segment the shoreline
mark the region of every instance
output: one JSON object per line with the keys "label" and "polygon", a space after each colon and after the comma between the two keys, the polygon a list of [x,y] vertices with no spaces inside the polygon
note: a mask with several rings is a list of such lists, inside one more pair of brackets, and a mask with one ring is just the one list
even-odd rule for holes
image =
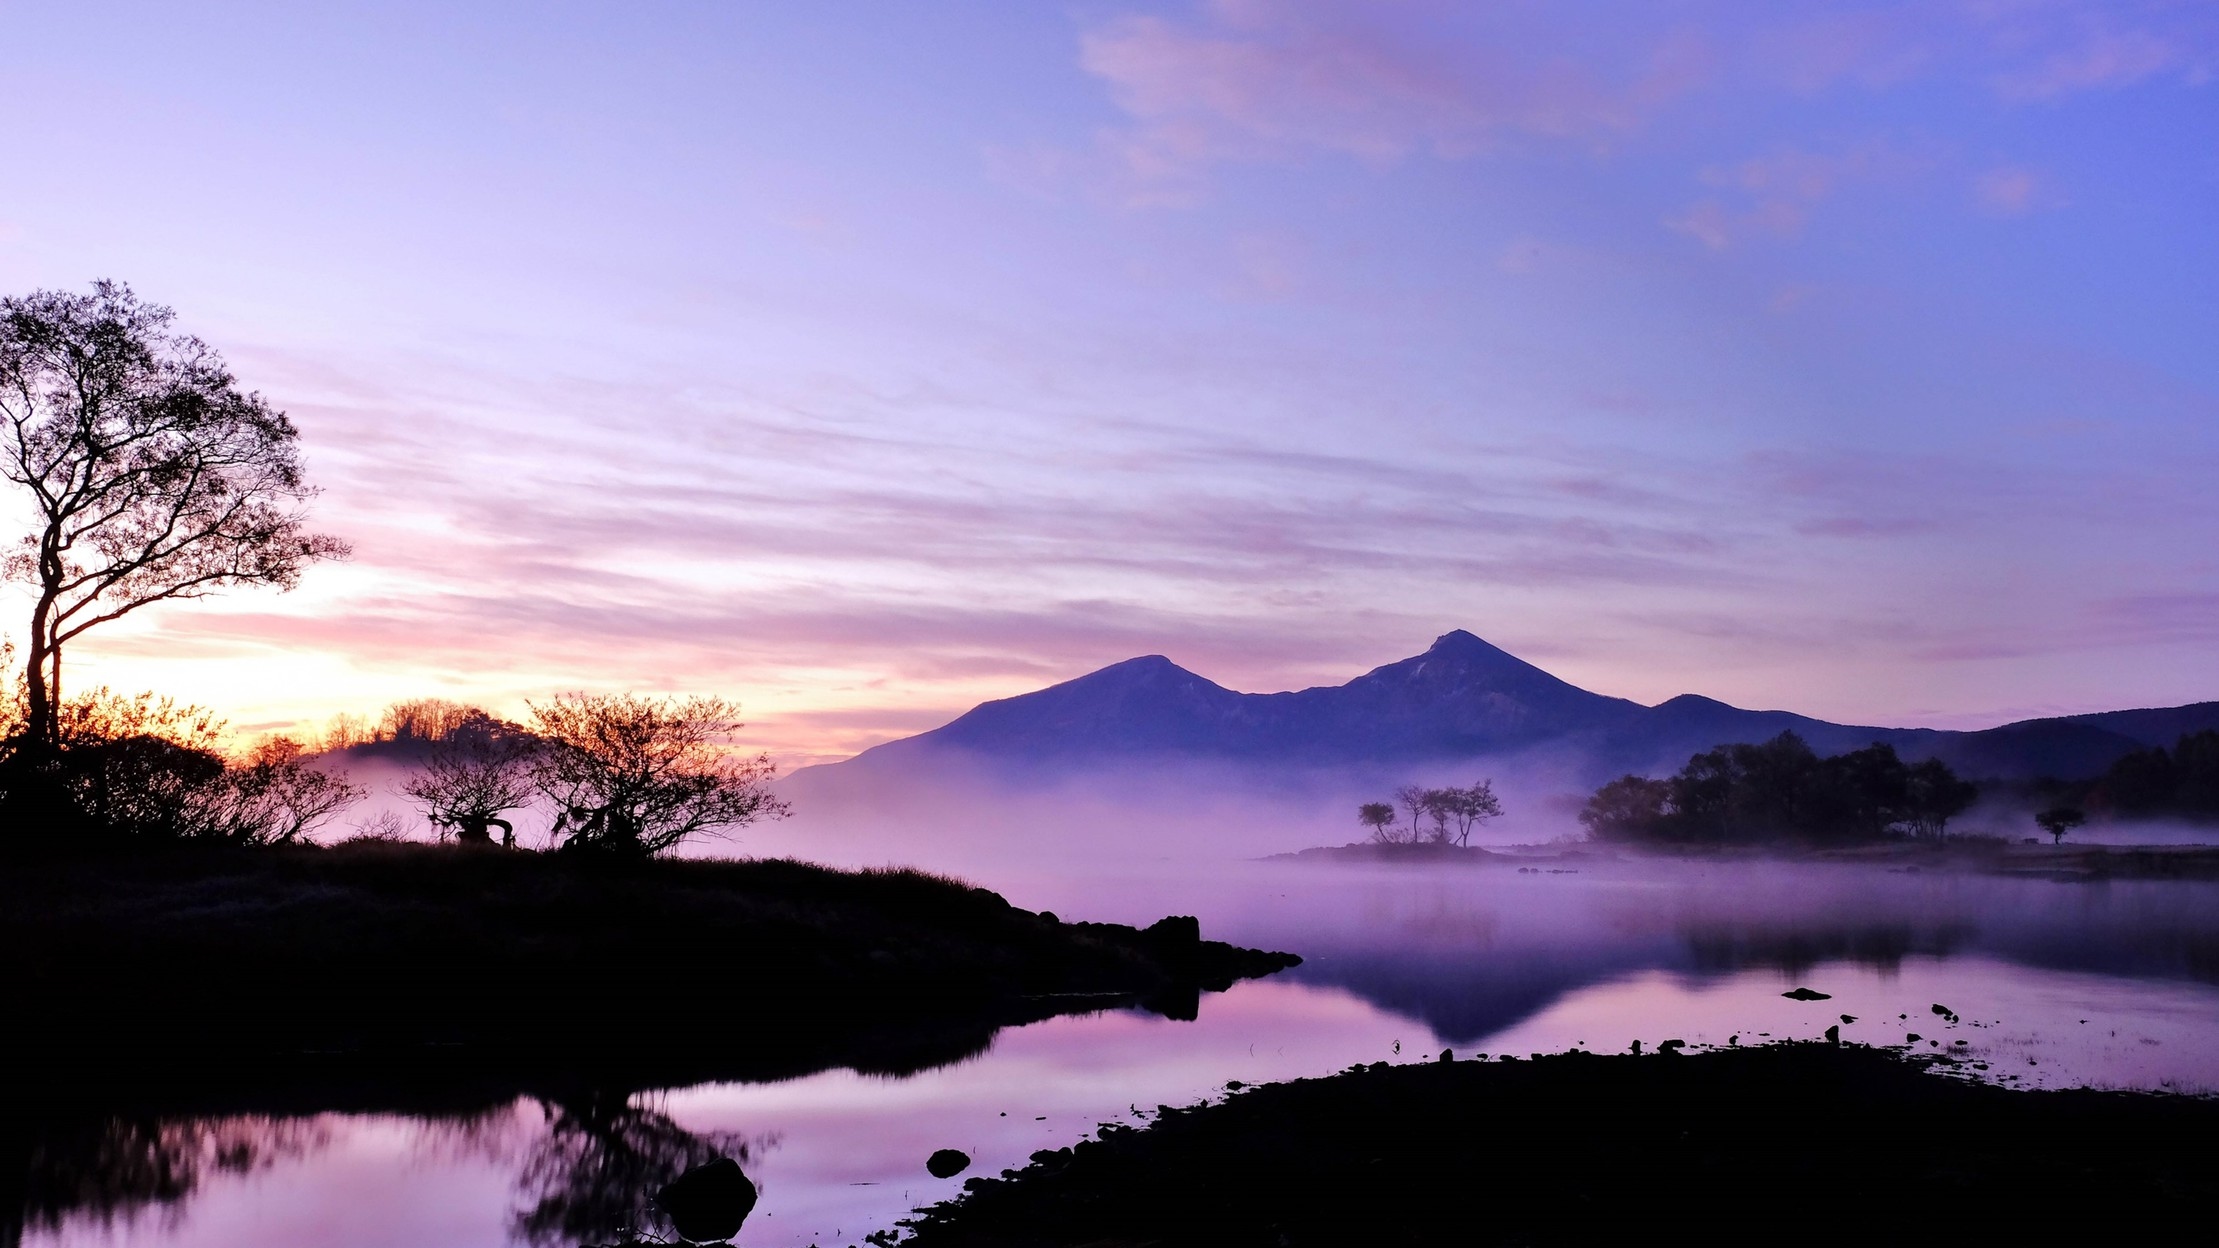
{"label": "shoreline", "polygon": [[521,1071],[606,1067],[634,1083],[676,1084],[718,1075],[774,1078],[840,1065],[896,1074],[958,1059],[984,1046],[999,1027],[1118,1005],[1191,1018],[1202,994],[1299,964],[1300,958],[1204,940],[1194,919],[1172,917],[1146,928],[1059,921],[957,880],[909,871],[842,871],[789,860],[598,862],[562,856],[438,846],[359,844],[8,864],[0,876],[0,987],[24,1021],[0,1044],[23,1074],[0,1082],[19,1096],[55,1079],[192,1086],[352,1077],[351,1072],[505,1081]]}
{"label": "shoreline", "polygon": [[920,1211],[901,1243],[919,1248],[1071,1248],[1097,1242],[1304,1248],[1309,1244],[1619,1244],[1667,1230],[1708,1242],[2002,1242],[2006,1233],[2045,1243],[2066,1227],[2124,1242],[2164,1241],[2219,1212],[2219,1099],[2081,1089],[2021,1092],[1933,1073],[1946,1059],[1914,1059],[1860,1046],[1789,1042],[1759,1047],[1602,1056],[1578,1052],[1533,1058],[1364,1065],[1327,1077],[1230,1090],[1221,1100],[1185,1108],[1162,1107],[1145,1128],[1106,1123],[1094,1140],[1038,1153],[1025,1169],[966,1181],[964,1195]]}
{"label": "shoreline", "polygon": [[1548,870],[1604,863],[1645,861],[1864,865],[1905,872],[1950,871],[2077,882],[2116,879],[2219,880],[2219,845],[2174,844],[2122,845],[2010,843],[1971,837],[1945,841],[1893,841],[1847,846],[1777,845],[1697,846],[1581,842],[1574,845],[1482,847],[1428,844],[1409,845],[1362,842],[1267,855],[1256,861],[1315,864],[1354,863],[1468,868],[1501,867]]}

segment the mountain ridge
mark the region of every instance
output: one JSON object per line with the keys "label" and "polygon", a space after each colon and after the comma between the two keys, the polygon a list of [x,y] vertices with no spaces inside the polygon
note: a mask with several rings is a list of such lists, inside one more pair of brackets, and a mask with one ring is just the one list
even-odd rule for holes
{"label": "mountain ridge", "polygon": [[2017,721],[1972,731],[1840,724],[1784,710],[1752,710],[1690,692],[1651,706],[1579,688],[1463,629],[1453,629],[1417,655],[1380,665],[1342,684],[1275,693],[1242,693],[1219,685],[1159,654],[1128,659],[1039,690],[982,703],[940,727],[797,773],[868,772],[953,755],[1004,769],[1068,773],[1110,763],[1211,760],[1239,765],[1302,768],[1442,763],[1554,747],[1581,757],[1587,774],[1670,770],[1701,749],[1795,731],[1821,753],[1837,753],[1881,741],[1909,758],[1939,757],[1964,774],[1985,779],[2092,776],[2132,749],[2169,744],[2183,732],[2219,727],[2219,701]]}

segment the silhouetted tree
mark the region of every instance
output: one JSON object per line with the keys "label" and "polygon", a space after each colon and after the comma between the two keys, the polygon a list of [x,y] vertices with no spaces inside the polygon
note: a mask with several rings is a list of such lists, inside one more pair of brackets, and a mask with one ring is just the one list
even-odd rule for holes
{"label": "silhouetted tree", "polygon": [[1491,788],[1491,780],[1483,780],[1465,788],[1450,787],[1431,791],[1430,805],[1437,825],[1437,839],[1447,844],[1449,828],[1454,827],[1455,844],[1466,845],[1470,834],[1476,826],[1502,814],[1501,804]]}
{"label": "silhouetted tree", "polygon": [[505,843],[514,845],[514,826],[500,815],[528,804],[533,792],[530,765],[539,743],[522,729],[478,712],[478,720],[462,720],[431,746],[420,770],[402,785],[403,791],[417,802],[434,825],[452,833],[461,844],[490,844],[492,826],[501,827]]}
{"label": "silhouetted tree", "polygon": [[171,310],[142,302],[125,285],[99,281],[89,296],[49,290],[0,300],[0,473],[26,491],[33,523],[6,572],[31,587],[32,604],[25,669],[26,735],[35,750],[58,751],[62,650],[86,631],[156,602],[194,598],[239,585],[293,586],[309,562],[346,555],[344,542],[304,530],[302,507],[314,492],[300,474],[294,425],[258,395],[241,391],[220,357],[202,341],[174,330]]}
{"label": "silhouetted tree", "polygon": [[1928,759],[1908,768],[1905,789],[1904,821],[1913,834],[1938,839],[1945,837],[1948,821],[1971,807],[1978,797],[1978,786],[1959,778],[1939,759]]}
{"label": "silhouetted tree", "polygon": [[2179,737],[2173,752],[2173,766],[2176,777],[2174,808],[2177,813],[2186,817],[2204,820],[2219,818],[2219,731],[2204,730]]}
{"label": "silhouetted tree", "polygon": [[1593,794],[1578,815],[1579,819],[1593,837],[1605,840],[1637,840],[1662,839],[1670,813],[1673,787],[1670,781],[1627,775],[1605,784]]}
{"label": "silhouetted tree", "polygon": [[2171,754],[2161,746],[2145,750],[2133,751],[2115,761],[2097,787],[2099,795],[2091,799],[2099,808],[2123,816],[2151,816],[2172,813],[2177,804],[2179,783]]}
{"label": "silhouetted tree", "polygon": [[1695,843],[1755,843],[1786,838],[1826,841],[1862,841],[1900,834],[1941,836],[1949,820],[1969,807],[1978,792],[1935,759],[1907,768],[1889,745],[1879,744],[1821,759],[1794,733],[1784,733],[1764,743],[1723,745],[1692,757],[1679,773],[1662,781],[1627,775],[1604,786],[1591,797],[1580,817],[1592,835],[1606,839],[1677,841]]}
{"label": "silhouetted tree", "polygon": [[226,769],[223,784],[208,807],[197,837],[245,845],[295,844],[339,811],[361,799],[365,792],[342,776],[327,773],[310,764],[300,743],[281,737],[266,741],[251,751],[243,761]]}
{"label": "silhouetted tree", "polygon": [[500,723],[481,708],[443,698],[427,697],[394,702],[384,710],[374,734],[377,740],[406,743],[440,743],[458,735],[481,735],[499,729]]}
{"label": "silhouetted tree", "polygon": [[766,754],[748,758],[727,754],[718,740],[739,727],[736,705],[714,698],[651,698],[634,695],[566,693],[546,703],[531,703],[532,728],[543,743],[531,762],[534,783],[558,810],[555,832],[567,848],[643,856],[666,850],[697,833],[783,816],[788,808],[768,791],[774,769]]}
{"label": "silhouetted tree", "polygon": [[2060,844],[2064,835],[2086,823],[2086,815],[2081,809],[2068,806],[2059,806],[2037,813],[2034,817],[2035,821],[2044,832],[2053,836],[2053,844]]}
{"label": "silhouetted tree", "polygon": [[1393,798],[1409,819],[1409,829],[1406,837],[1398,838],[1405,843],[1415,843],[1423,839],[1421,820],[1431,816],[1431,790],[1417,785],[1405,785],[1394,790]]}
{"label": "silhouetted tree", "polygon": [[1381,802],[1371,802],[1360,805],[1358,813],[1359,822],[1369,830],[1372,841],[1384,843],[1389,840],[1389,830],[1396,821],[1396,812],[1392,805]]}
{"label": "silhouetted tree", "polygon": [[[44,802],[37,815],[52,828],[99,842],[189,841],[263,845],[292,843],[362,796],[362,789],[309,763],[298,743],[282,737],[265,742],[234,762],[221,754],[222,726],[209,712],[145,694],[125,698],[101,688],[66,700],[57,717],[59,750],[39,761],[36,782]],[[11,768],[5,778],[20,784],[23,772]]]}

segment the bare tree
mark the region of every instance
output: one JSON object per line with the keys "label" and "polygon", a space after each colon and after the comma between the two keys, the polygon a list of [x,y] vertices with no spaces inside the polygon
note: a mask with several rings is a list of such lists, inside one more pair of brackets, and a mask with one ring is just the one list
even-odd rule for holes
{"label": "bare tree", "polygon": [[1492,790],[1491,780],[1484,780],[1465,788],[1453,787],[1432,791],[1432,809],[1437,825],[1437,837],[1443,844],[1448,842],[1448,829],[1452,824],[1455,829],[1455,843],[1460,846],[1466,845],[1470,834],[1476,826],[1503,813],[1500,802]]}
{"label": "bare tree", "polygon": [[642,857],[671,848],[694,834],[784,816],[788,808],[768,791],[774,769],[767,755],[740,757],[726,752],[720,740],[739,727],[736,705],[718,698],[654,698],[632,695],[565,693],[544,704],[530,704],[533,730],[543,743],[533,762],[534,785],[557,807],[555,833],[567,847]]}
{"label": "bare tree", "polygon": [[213,348],[174,329],[171,309],[141,301],[123,284],[102,281],[87,296],[47,290],[0,300],[0,474],[28,491],[33,522],[5,571],[33,588],[33,601],[26,659],[26,737],[39,748],[58,749],[62,649],[86,631],[156,602],[195,598],[240,585],[294,586],[307,564],[349,553],[343,541],[305,531],[302,507],[315,491],[302,479],[293,424],[257,394],[243,392]]}
{"label": "bare tree", "polygon": [[1406,785],[1395,789],[1393,796],[1396,804],[1400,806],[1409,820],[1409,832],[1403,839],[1405,843],[1415,843],[1422,840],[1421,819],[1430,816],[1432,791],[1417,785]]}
{"label": "bare tree", "polygon": [[492,827],[501,828],[504,844],[514,846],[514,826],[500,815],[528,804],[534,791],[531,765],[538,743],[521,728],[478,713],[483,726],[470,720],[470,730],[451,731],[435,741],[421,767],[401,788],[423,808],[430,823],[450,831],[463,844],[490,844]]}
{"label": "bare tree", "polygon": [[481,708],[443,698],[425,697],[396,702],[386,708],[373,735],[376,740],[395,742],[442,742],[458,735],[480,732],[498,723]]}
{"label": "bare tree", "polygon": [[1386,844],[1390,838],[1390,829],[1397,819],[1393,805],[1381,802],[1368,802],[1360,805],[1358,814],[1359,822],[1370,830],[1371,840]]}
{"label": "bare tree", "polygon": [[333,815],[364,797],[366,792],[343,776],[324,772],[307,763],[301,744],[282,737],[263,742],[240,763],[226,769],[223,784],[206,789],[205,814],[196,833],[200,838],[255,845],[295,844]]}

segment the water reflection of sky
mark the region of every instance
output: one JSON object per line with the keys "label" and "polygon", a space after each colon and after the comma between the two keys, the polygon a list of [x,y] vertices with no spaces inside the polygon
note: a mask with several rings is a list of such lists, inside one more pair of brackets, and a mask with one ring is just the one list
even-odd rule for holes
{"label": "water reflection of sky", "polygon": [[[1328,1073],[1356,1062],[1431,1059],[1444,1047],[1521,1055],[1578,1046],[1606,1052],[1677,1037],[1694,1044],[1815,1036],[1839,1024],[1845,1038],[1953,1053],[1987,1077],[2019,1083],[2219,1089],[2219,885],[2167,883],[2064,884],[2035,880],[1688,863],[1662,870],[1592,862],[1561,876],[1500,868],[1444,875],[1237,863],[1218,870],[972,873],[1024,904],[1076,917],[1147,921],[1168,912],[1198,913],[1210,935],[1303,952],[1300,971],[1207,998],[1192,1023],[1118,1010],[1005,1030],[979,1058],[899,1080],[836,1070],[778,1083],[713,1085],[632,1098],[626,1139],[715,1133],[743,1148],[763,1199],[737,1242],[743,1245],[847,1244],[961,1185],[925,1176],[922,1160],[936,1148],[963,1148],[985,1174],[1081,1138],[1099,1123],[1214,1094],[1229,1080],[1256,1082]],[[331,1116],[313,1120],[312,1146],[274,1152],[262,1166],[210,1170],[177,1208],[104,1223],[88,1215],[26,1237],[38,1245],[507,1245],[548,1192],[545,1157],[582,1155],[549,1149],[550,1123],[587,1111],[528,1102],[465,1122]],[[1790,1001],[1779,994],[1801,984],[1832,995],[1826,1001]],[[614,1175],[623,1169],[587,1148],[587,1161]],[[590,1204],[592,1181],[563,1190]]]}

